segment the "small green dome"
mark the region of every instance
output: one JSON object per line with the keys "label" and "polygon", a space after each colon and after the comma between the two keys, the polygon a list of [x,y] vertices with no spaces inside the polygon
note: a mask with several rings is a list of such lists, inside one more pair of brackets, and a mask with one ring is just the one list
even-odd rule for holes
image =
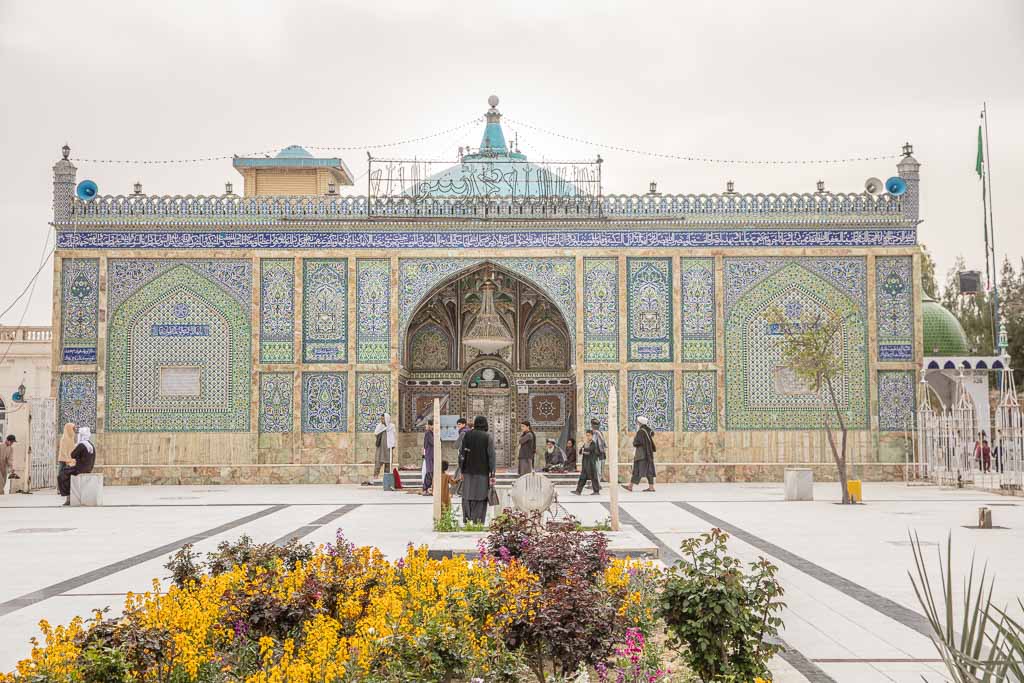
{"label": "small green dome", "polygon": [[951,312],[926,294],[923,294],[922,301],[924,356],[965,356],[971,353],[966,335],[959,321]]}

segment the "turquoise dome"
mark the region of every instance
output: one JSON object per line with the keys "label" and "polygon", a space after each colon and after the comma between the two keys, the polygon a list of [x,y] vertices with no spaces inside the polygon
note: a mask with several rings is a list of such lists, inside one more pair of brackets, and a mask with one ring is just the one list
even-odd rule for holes
{"label": "turquoise dome", "polygon": [[302,147],[297,145],[291,145],[282,149],[276,156],[276,158],[313,158],[312,154]]}
{"label": "turquoise dome", "polygon": [[580,194],[575,184],[566,180],[549,169],[529,162],[524,154],[509,148],[500,123],[501,115],[497,108],[498,98],[492,95],[489,99],[490,108],[486,114],[486,124],[479,149],[474,153],[464,154],[458,164],[413,184],[405,194],[419,198],[513,197],[576,196]]}

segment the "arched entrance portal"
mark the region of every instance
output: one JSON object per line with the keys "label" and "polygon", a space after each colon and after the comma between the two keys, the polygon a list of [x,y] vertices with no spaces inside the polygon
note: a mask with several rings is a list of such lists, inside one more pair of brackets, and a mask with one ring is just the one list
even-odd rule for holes
{"label": "arched entrance portal", "polygon": [[[496,437],[499,467],[511,466],[516,457],[518,425],[524,419],[532,422],[540,440],[549,436],[559,437],[570,425],[575,411],[575,383],[571,337],[566,321],[556,305],[531,282],[487,261],[455,275],[425,295],[411,317],[401,351],[402,368],[399,389],[401,431],[418,433],[432,409],[433,398],[441,398],[443,415],[486,416]],[[512,343],[488,354],[464,342],[481,316],[483,283],[489,279],[494,283],[494,311]],[[419,443],[410,437],[406,461],[418,459]],[[445,442],[445,457],[454,457],[450,442]]]}

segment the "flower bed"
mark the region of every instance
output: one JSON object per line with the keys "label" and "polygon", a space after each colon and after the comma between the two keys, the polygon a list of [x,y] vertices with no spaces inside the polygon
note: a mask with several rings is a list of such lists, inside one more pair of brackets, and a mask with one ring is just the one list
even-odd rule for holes
{"label": "flower bed", "polygon": [[665,575],[649,562],[611,559],[602,533],[578,531],[571,523],[540,528],[533,519],[512,514],[497,520],[480,544],[481,559],[430,559],[426,547],[410,547],[405,557],[391,563],[375,548],[353,546],[339,534],[336,543],[318,548],[294,543],[284,547],[252,544],[248,539],[221,546],[203,561],[186,546],[167,564],[173,575],[167,588],[155,580],[152,592],[127,596],[124,615],[112,619],[101,612],[56,628],[41,622],[42,640],[12,674],[0,675],[1,683],[117,683],[131,681],[169,683],[346,683],[350,682],[579,680],[655,682],[681,679],[667,670],[661,600]]}

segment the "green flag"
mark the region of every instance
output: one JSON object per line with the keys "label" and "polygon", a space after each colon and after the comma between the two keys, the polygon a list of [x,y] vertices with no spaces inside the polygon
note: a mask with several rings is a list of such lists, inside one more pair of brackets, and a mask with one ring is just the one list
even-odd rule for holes
{"label": "green flag", "polygon": [[981,126],[979,124],[978,131],[978,139],[976,163],[976,173],[978,174],[979,178],[983,176],[983,163],[982,130]]}

